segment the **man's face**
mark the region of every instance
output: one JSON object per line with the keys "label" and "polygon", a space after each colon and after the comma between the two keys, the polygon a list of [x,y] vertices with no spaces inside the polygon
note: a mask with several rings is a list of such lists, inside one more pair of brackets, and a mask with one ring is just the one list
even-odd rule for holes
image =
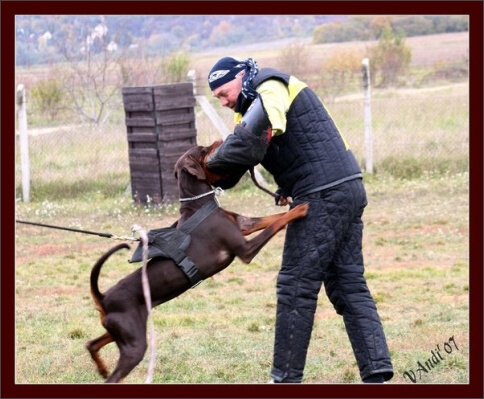
{"label": "man's face", "polygon": [[223,107],[229,108],[233,110],[235,109],[236,102],[242,88],[242,77],[245,75],[245,71],[241,71],[234,79],[217,88],[212,92],[213,96],[219,99]]}

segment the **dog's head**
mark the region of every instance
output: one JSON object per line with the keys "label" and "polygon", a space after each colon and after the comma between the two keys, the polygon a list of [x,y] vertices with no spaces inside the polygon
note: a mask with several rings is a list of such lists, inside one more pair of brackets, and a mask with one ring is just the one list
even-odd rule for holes
{"label": "dog's head", "polygon": [[211,186],[215,182],[226,177],[224,176],[217,175],[207,169],[205,165],[205,158],[219,146],[222,144],[222,140],[217,140],[207,147],[199,146],[193,147],[184,153],[177,161],[174,168],[175,178],[179,179],[179,178],[183,169],[191,175],[197,177],[198,180],[207,181]]}

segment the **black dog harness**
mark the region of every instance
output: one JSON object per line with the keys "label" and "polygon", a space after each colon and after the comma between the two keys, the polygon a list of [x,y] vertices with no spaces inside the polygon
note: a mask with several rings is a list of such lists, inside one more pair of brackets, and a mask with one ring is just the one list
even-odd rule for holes
{"label": "black dog harness", "polygon": [[[176,224],[170,227],[152,230],[148,231],[148,258],[162,257],[172,259],[181,269],[187,277],[191,284],[192,289],[199,284],[203,279],[196,264],[186,255],[185,251],[188,247],[191,241],[190,233],[204,220],[216,210],[220,206],[215,200],[208,202],[195,212],[179,229],[175,227]],[[143,245],[140,243],[134,253],[130,262],[140,262],[142,258]]]}

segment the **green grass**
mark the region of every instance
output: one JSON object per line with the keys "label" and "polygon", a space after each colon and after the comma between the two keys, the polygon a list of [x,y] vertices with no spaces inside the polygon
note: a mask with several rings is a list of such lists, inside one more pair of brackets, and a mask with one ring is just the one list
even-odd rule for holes
{"label": "green grass", "polygon": [[[450,89],[445,87],[430,92],[419,91],[396,96],[392,91],[375,100],[372,108],[373,132],[373,164],[375,173],[388,174],[398,178],[413,179],[429,172],[442,174],[465,172],[469,169],[468,85],[456,84]],[[111,197],[124,192],[128,188],[130,177],[126,129],[122,122],[116,122],[98,130],[79,126],[29,137],[29,151],[32,201],[50,201],[81,197],[87,200],[100,195]],[[344,101],[331,104],[329,109],[345,138],[349,143],[360,164],[364,169],[366,158],[361,100],[349,99]],[[197,109],[197,142],[202,145],[208,145],[220,137],[207,117],[201,110]],[[22,195],[19,142],[16,146],[16,197],[20,199]],[[232,114],[214,104],[227,126],[232,126]]]}
{"label": "green grass", "polygon": [[[369,202],[365,215],[364,253],[366,262],[366,275],[384,325],[395,368],[393,383],[410,383],[402,374],[416,367],[417,362],[427,360],[432,350],[454,336],[459,346],[418,383],[469,383],[469,330],[468,173],[442,175],[428,173],[411,180],[397,179],[389,175],[371,176],[366,180]],[[276,303],[275,284],[285,234],[279,233],[248,266],[236,260],[229,268],[181,296],[155,309],[151,315],[155,324],[156,352],[154,383],[266,383],[271,365]],[[102,381],[84,348],[85,341],[104,333],[89,293],[89,273],[92,265],[101,254],[115,243],[104,238],[18,224],[16,234],[16,383],[96,383]],[[177,218],[177,205],[150,208],[132,204],[129,194],[106,196],[100,193],[87,199],[71,199],[17,204],[16,218],[127,235],[132,224],[137,223],[148,229],[167,226]],[[358,372],[343,324],[322,291],[307,361],[305,383],[359,383]],[[251,216],[277,212],[281,209],[272,205],[272,199],[247,183],[220,196],[222,207]],[[126,251],[115,255],[104,268],[100,280],[101,290],[106,289],[138,266],[127,262],[131,252]],[[148,355],[127,379],[126,383],[139,383],[145,381],[148,364]],[[103,349],[102,356],[113,369],[118,349],[111,345]]]}
{"label": "green grass", "polygon": [[[395,369],[394,383],[410,383],[404,376],[405,371],[415,369],[418,361],[425,362],[435,348],[453,336],[460,347],[417,382],[427,384],[465,384],[469,382],[469,176],[468,84],[462,83],[436,88],[374,91],[372,102],[375,175],[364,175],[370,203],[365,212],[364,251],[367,279],[383,322]],[[179,297],[155,309],[152,314],[156,329],[156,363],[153,383],[266,383],[271,366],[276,302],[275,288],[277,272],[280,264],[284,233],[279,233],[247,266],[236,260],[229,268]],[[104,333],[89,293],[89,272],[98,257],[116,243],[104,238],[18,224],[15,234],[15,319],[16,384],[39,384],[97,383],[102,381],[84,347],[85,342]],[[22,203],[20,155],[16,147],[16,219],[129,236],[135,222],[147,230],[171,225],[178,218],[178,203],[151,207],[134,204],[127,189],[130,177],[124,116],[121,109],[115,113],[112,124],[98,130],[76,127],[48,134],[29,137],[32,186],[30,203]],[[307,360],[305,383],[359,383],[358,372],[343,324],[322,291]],[[327,106],[362,166],[365,162],[362,98],[340,98]],[[272,199],[254,187],[247,177],[239,185],[219,198],[224,208],[250,216],[280,212],[281,208],[272,205]],[[128,263],[131,252],[122,252],[113,256],[102,271],[100,286],[104,291],[138,266]],[[219,137],[205,115],[197,108],[197,141],[205,146]],[[126,379],[127,384],[145,381],[148,363],[147,357]],[[111,344],[100,353],[112,369],[117,358],[117,348]],[[228,127],[232,125],[232,112],[216,108]],[[418,59],[430,56],[427,41],[416,54]],[[212,55],[197,60],[208,68],[216,56]],[[253,55],[267,65],[274,54],[264,53],[266,58]],[[271,189],[275,188],[269,176],[264,174]],[[314,56],[327,53],[319,50]]]}

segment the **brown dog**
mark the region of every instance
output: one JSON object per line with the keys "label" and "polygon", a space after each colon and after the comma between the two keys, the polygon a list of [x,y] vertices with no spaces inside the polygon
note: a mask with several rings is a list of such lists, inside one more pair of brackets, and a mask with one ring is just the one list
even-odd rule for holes
{"label": "brown dog", "polygon": [[[142,289],[141,268],[121,280],[104,294],[99,291],[98,280],[102,265],[113,253],[123,248],[131,248],[126,244],[121,244],[112,248],[99,259],[91,271],[91,291],[95,304],[101,315],[101,322],[107,332],[101,336],[88,342],[86,346],[100,373],[109,384],[119,382],[131,372],[143,358],[147,347],[147,334],[146,327],[148,314]],[[190,232],[191,239],[186,251],[187,256],[195,266],[197,278],[203,280],[221,271],[232,263],[236,256],[248,264],[267,242],[290,222],[306,215],[309,204],[299,204],[287,212],[263,217],[249,218],[224,210],[217,205],[212,212],[197,224]],[[208,147],[194,147],[181,156],[175,166],[180,198],[184,199],[180,207],[180,216],[176,225],[177,230],[190,223],[190,217],[205,205],[215,201],[211,185],[215,180],[215,176],[208,177],[201,165],[205,156],[221,143],[217,142]],[[147,271],[150,287],[152,308],[178,296],[193,286],[194,282],[175,261],[164,257],[154,257],[148,262]],[[110,342],[116,342],[121,355],[114,371],[110,376],[99,354],[100,349]],[[247,241],[244,236],[260,230],[264,231]]]}

